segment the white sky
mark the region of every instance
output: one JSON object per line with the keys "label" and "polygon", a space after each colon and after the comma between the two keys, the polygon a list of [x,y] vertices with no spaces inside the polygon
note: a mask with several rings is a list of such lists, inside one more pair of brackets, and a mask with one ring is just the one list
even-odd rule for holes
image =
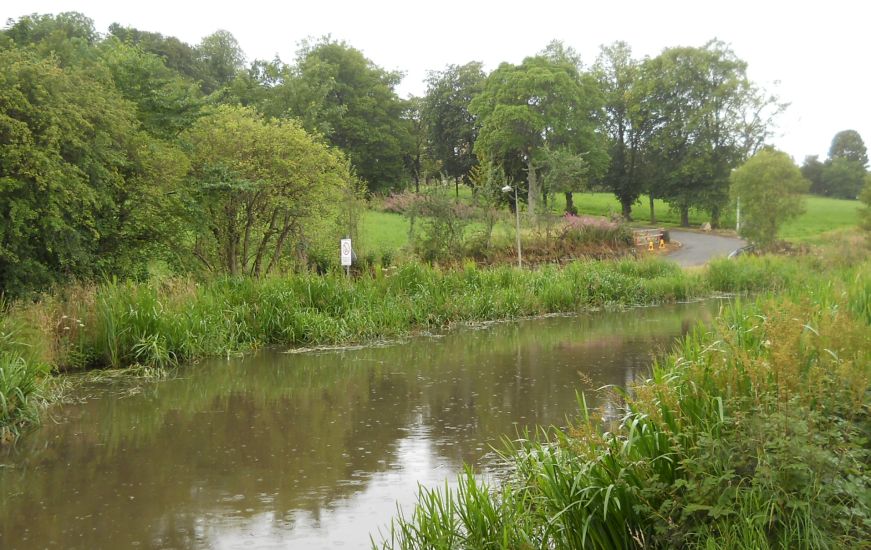
{"label": "white sky", "polygon": [[209,2],[113,0],[3,0],[0,4],[0,22],[26,14],[79,11],[94,20],[97,30],[104,33],[112,22],[177,37],[193,45],[215,30],[225,29],[233,33],[250,60],[273,58],[276,54],[290,63],[301,39],[329,34],[359,49],[379,66],[407,74],[399,89],[400,95],[423,95],[426,71],[478,60],[490,71],[503,61],[516,63],[542,49],[551,39],[559,39],[579,51],[587,65],[597,57],[599,45],[624,40],[631,45],[636,56],[655,55],[669,46],[700,46],[714,36],[730,44],[738,56],[749,63],[750,78],[792,105],[780,119],[773,142],[800,163],[807,154],[825,155],[836,131],[856,129],[871,146],[871,119],[868,33],[871,29],[871,4],[864,1],[830,0],[826,2],[722,0],[718,2],[673,0],[552,1],[398,0],[213,1]]}

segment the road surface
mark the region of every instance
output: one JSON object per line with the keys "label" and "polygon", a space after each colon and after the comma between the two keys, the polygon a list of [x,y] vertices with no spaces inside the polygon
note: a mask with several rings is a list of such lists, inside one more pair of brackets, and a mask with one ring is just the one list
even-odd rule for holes
{"label": "road surface", "polygon": [[677,241],[681,243],[682,247],[669,254],[668,258],[675,261],[684,267],[703,265],[713,258],[726,256],[731,252],[746,245],[746,241],[736,238],[710,234],[675,230],[669,230],[671,242]]}

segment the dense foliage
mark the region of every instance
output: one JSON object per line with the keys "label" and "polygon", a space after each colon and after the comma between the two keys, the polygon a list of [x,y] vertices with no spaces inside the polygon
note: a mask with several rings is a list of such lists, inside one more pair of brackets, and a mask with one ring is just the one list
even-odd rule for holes
{"label": "dense foliage", "polygon": [[731,196],[737,203],[743,201],[741,225],[739,229],[740,235],[763,248],[771,245],[775,241],[779,228],[788,220],[796,217],[803,212],[803,193],[807,192],[808,182],[802,176],[800,170],[785,153],[771,149],[764,148],[731,174]]}
{"label": "dense foliage", "polygon": [[847,130],[837,133],[833,139],[826,161],[821,163],[816,155],[806,157],[801,169],[804,176],[811,182],[810,192],[819,195],[850,199],[855,199],[861,193],[865,180],[868,175],[867,169],[868,161],[867,150],[860,135],[855,130]]}
{"label": "dense foliage", "polygon": [[[340,233],[354,234],[354,213],[339,221],[334,208],[367,190],[369,194],[396,191],[436,180],[468,185],[494,208],[526,209],[533,224],[541,223],[537,214],[564,202],[566,213],[578,211],[572,194],[593,189],[613,191],[627,220],[642,193],[650,197],[650,220],[655,223],[654,198],[663,199],[689,225],[690,212],[706,212],[715,227],[728,203],[729,174],[762,147],[783,105],[748,79],[746,64],[725,44],[714,40],[700,47],[669,48],[656,56],[637,60],[625,42],[604,46],[593,65],[585,65],[577,52],[557,41],[517,64],[504,63],[488,74],[477,61],[429,72],[425,97],[402,99],[395,92],[403,74],[381,68],[349,44],[328,38],[302,42],[294,61],[248,59],[230,31],[218,30],[191,46],[174,37],[113,24],[104,36],[82,13],[20,16],[0,32],[0,135],[0,213],[11,222],[0,229],[0,292],[15,297],[72,278],[88,279],[107,274],[142,278],[158,269],[185,273],[202,269],[262,273],[269,270],[257,256],[255,238],[273,251],[272,269],[305,268],[312,252]],[[286,211],[288,225],[267,217],[240,221],[251,257],[218,260],[217,249],[228,246],[217,233],[234,234],[236,228],[217,229],[215,194],[202,191],[228,185],[271,185],[312,168],[322,155],[331,174],[344,181],[342,193],[334,194],[335,186],[295,182],[290,186],[321,197],[306,197],[302,213]],[[856,198],[864,181],[867,152],[858,133],[849,130],[836,135],[827,162],[809,162],[803,169],[815,193]],[[243,176],[194,138],[216,115],[218,106],[246,107],[235,115],[255,122],[263,132],[292,132],[297,145],[269,150],[270,138],[244,152],[229,142],[241,135],[228,125],[213,127],[221,154],[250,154],[261,160]],[[252,210],[237,205],[221,214],[225,220]],[[517,186],[520,204],[514,204],[514,194],[498,192],[505,185]],[[264,158],[275,155],[293,155],[267,167]],[[245,201],[241,192],[223,200]]]}
{"label": "dense foliage", "polygon": [[23,16],[0,34],[0,214],[7,222],[0,226],[0,295],[16,297],[73,279],[145,277],[156,261],[180,271],[201,270],[258,274],[307,263],[307,251],[329,238],[353,231],[347,219],[340,222],[337,210],[356,198],[360,187],[342,152],[330,147],[288,115],[265,120],[253,110],[213,106],[231,102],[233,85],[244,70],[244,55],[230,32],[217,31],[192,48],[174,39],[112,25],[110,36],[100,37],[90,20],[77,13]]}

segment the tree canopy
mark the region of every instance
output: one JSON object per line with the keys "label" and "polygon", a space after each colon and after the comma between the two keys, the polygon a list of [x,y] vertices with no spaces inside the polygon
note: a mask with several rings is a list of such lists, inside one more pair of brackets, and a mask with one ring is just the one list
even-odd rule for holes
{"label": "tree canopy", "polygon": [[410,147],[409,128],[403,120],[404,105],[394,91],[401,78],[400,74],[379,68],[356,49],[344,43],[325,39],[314,44],[305,44],[300,53],[298,63],[298,77],[303,81],[305,90],[317,90],[321,100],[317,119],[327,130],[326,135],[330,142],[344,151],[350,159],[358,175],[367,182],[369,189],[375,191],[401,187],[407,175],[405,153]]}
{"label": "tree canopy", "polygon": [[659,195],[680,212],[682,225],[688,225],[688,210],[692,207],[710,211],[712,226],[718,226],[720,212],[728,197],[729,173],[764,143],[769,131],[768,120],[782,108],[773,97],[769,97],[751,83],[746,74],[746,63],[741,60],[722,42],[713,41],[700,48],[683,47],[667,49],[657,57],[645,62],[647,88],[643,93],[653,120],[649,145],[650,175],[654,180]]}
{"label": "tree canopy", "polygon": [[734,201],[740,201],[742,212],[740,235],[763,248],[771,245],[776,239],[778,230],[784,222],[804,212],[802,193],[807,192],[809,182],[803,178],[799,169],[785,153],[769,148],[764,148],[731,174],[731,196]]}
{"label": "tree canopy", "polygon": [[172,190],[185,170],[184,156],[140,130],[132,104],[124,100],[112,87],[89,77],[87,71],[61,66],[51,59],[43,59],[32,50],[10,49],[0,53],[0,140],[4,144],[0,158],[0,214],[6,222],[0,229],[0,288],[15,294],[30,288],[44,288],[62,277],[89,277],[101,271],[129,274],[142,265],[135,251],[146,251],[166,225],[160,222],[160,211],[167,201],[165,192]]}
{"label": "tree canopy", "polygon": [[868,157],[866,147],[859,133],[854,130],[844,130],[836,134],[833,139],[828,154],[829,159],[833,160],[842,158],[850,161],[857,162],[862,168],[866,168],[868,164]]}
{"label": "tree canopy", "polygon": [[811,183],[810,192],[818,195],[849,199],[856,199],[862,190],[867,172],[866,167],[868,162],[867,151],[861,136],[855,130],[844,130],[836,134],[833,139],[829,150],[828,157],[824,163],[819,161],[817,156],[807,156],[802,167],[802,172]]}
{"label": "tree canopy", "polygon": [[530,215],[535,216],[541,191],[538,175],[544,146],[561,147],[586,156],[585,160],[592,170],[604,168],[607,158],[602,138],[596,129],[596,121],[602,102],[600,93],[592,78],[582,74],[571,61],[550,57],[546,54],[527,58],[519,65],[501,64],[487,79],[483,92],[471,102],[470,111],[480,119],[481,128],[474,148],[480,158],[500,165],[508,176],[515,181],[527,180],[527,202]]}
{"label": "tree canopy", "polygon": [[292,242],[299,254],[304,254],[307,240],[318,225],[318,221],[338,216],[337,209],[343,198],[355,188],[348,163],[342,154],[315,139],[292,120],[266,120],[250,108],[222,106],[197,121],[183,137],[191,152],[190,195],[196,199],[191,217],[195,238],[192,252],[209,270],[237,274],[261,275],[279,267]]}
{"label": "tree canopy", "polygon": [[430,72],[427,79],[427,91],[423,102],[421,114],[428,130],[429,145],[432,158],[440,163],[442,172],[449,177],[460,179],[468,177],[470,171],[477,163],[474,148],[479,129],[478,118],[468,110],[472,99],[483,91],[486,75],[480,62],[471,62],[461,66],[452,65],[441,71]]}

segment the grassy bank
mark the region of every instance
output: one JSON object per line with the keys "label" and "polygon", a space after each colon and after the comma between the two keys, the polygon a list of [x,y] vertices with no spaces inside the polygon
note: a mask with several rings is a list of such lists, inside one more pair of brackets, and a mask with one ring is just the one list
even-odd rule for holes
{"label": "grassy bank", "polygon": [[[35,420],[41,384],[47,373],[96,368],[169,367],[201,358],[249,351],[264,346],[292,347],[358,343],[392,338],[418,330],[442,329],[458,323],[600,308],[655,304],[709,295],[713,292],[756,291],[802,285],[812,273],[829,268],[831,261],[810,256],[799,260],[749,257],[736,261],[717,261],[703,271],[685,272],[672,263],[655,259],[573,263],[563,268],[550,266],[522,271],[511,267],[479,268],[472,264],[457,270],[444,270],[414,263],[350,279],[339,273],[264,279],[221,279],[202,284],[186,279],[170,279],[144,284],[109,282],[94,286],[67,287],[36,302],[7,305],[0,321],[0,388],[2,392],[0,430],[7,439]],[[837,254],[841,261],[849,261],[849,253]]]}
{"label": "grassy bank", "polygon": [[[867,444],[871,428],[871,375],[868,262],[802,280],[793,279],[777,297],[769,296],[728,309],[711,331],[696,331],[677,345],[669,357],[654,366],[652,377],[626,394],[625,416],[609,427],[583,406],[577,423],[564,430],[551,430],[509,445],[504,458],[513,466],[509,479],[488,484],[468,472],[460,477],[457,491],[422,489],[416,510],[395,520],[382,546],[388,548],[862,548],[871,540],[871,450]],[[735,274],[747,267],[750,274],[760,265],[732,263],[728,273]]]}

